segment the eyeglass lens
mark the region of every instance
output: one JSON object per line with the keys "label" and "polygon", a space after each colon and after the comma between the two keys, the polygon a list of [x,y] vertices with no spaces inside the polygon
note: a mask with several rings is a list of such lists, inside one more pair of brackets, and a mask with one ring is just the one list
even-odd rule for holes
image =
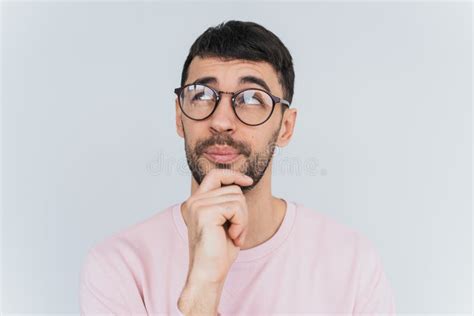
{"label": "eyeglass lens", "polygon": [[[253,125],[258,124],[266,120],[272,111],[273,101],[270,95],[263,91],[256,89],[247,89],[235,95],[233,104],[236,114],[240,120],[247,124]],[[182,91],[180,97],[181,106],[186,115],[193,119],[199,120],[207,117],[213,112],[217,102],[218,95],[211,89],[206,86],[197,84],[186,86]]]}

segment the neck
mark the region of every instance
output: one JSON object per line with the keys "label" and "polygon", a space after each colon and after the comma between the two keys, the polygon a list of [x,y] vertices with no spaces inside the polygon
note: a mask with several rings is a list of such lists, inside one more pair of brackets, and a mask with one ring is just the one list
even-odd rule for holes
{"label": "neck", "polygon": [[[271,185],[272,163],[270,163],[264,175],[253,189],[248,192],[244,193],[246,198],[249,215],[248,220],[248,230],[244,245],[240,248],[243,250],[255,247],[271,238],[276,233],[282,222],[286,213],[286,205],[285,201],[272,195]],[[191,191],[193,195],[198,186],[196,181],[192,178]]]}

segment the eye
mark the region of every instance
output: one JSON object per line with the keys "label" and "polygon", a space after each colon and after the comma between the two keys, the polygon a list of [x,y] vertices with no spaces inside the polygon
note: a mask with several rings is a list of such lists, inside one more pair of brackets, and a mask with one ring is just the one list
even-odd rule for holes
{"label": "eye", "polygon": [[259,106],[260,105],[266,105],[266,100],[263,96],[261,92],[253,90],[247,90],[238,95],[236,102],[239,105],[244,105],[248,106],[255,105]]}
{"label": "eye", "polygon": [[251,97],[249,97],[245,99],[245,103],[248,104],[257,104],[259,105],[263,103],[260,98],[253,96]]}
{"label": "eye", "polygon": [[195,94],[192,99],[194,101],[205,101],[212,100],[212,96],[203,92],[199,92]]}

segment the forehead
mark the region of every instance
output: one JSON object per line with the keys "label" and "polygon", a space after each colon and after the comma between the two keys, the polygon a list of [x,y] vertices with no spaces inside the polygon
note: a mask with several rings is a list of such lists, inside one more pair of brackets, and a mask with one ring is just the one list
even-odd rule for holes
{"label": "forehead", "polygon": [[186,83],[190,83],[204,77],[215,77],[217,80],[216,84],[218,88],[222,90],[229,89],[231,90],[242,84],[240,79],[248,76],[252,76],[264,80],[273,93],[281,92],[281,88],[279,84],[277,73],[270,63],[259,61],[252,61],[236,59],[234,60],[226,60],[216,57],[207,57],[203,58],[198,56],[193,59],[188,69],[188,75]]}

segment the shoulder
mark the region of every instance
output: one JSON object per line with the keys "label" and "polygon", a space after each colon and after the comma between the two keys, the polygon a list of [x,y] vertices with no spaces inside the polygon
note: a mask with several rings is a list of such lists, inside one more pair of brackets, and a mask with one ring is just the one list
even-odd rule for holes
{"label": "shoulder", "polygon": [[150,217],[121,230],[97,242],[92,247],[88,249],[85,259],[85,266],[93,262],[96,263],[100,262],[103,265],[108,267],[112,266],[117,268],[136,267],[140,266],[142,262],[151,256],[159,249],[161,251],[166,251],[166,247],[172,246],[172,243],[176,243],[176,228],[174,224],[172,212],[176,205],[172,205],[157,213]]}
{"label": "shoulder", "polygon": [[133,310],[143,312],[142,292],[146,282],[146,275],[148,267],[154,264],[153,258],[157,251],[167,251],[161,246],[174,239],[172,211],[174,206],[170,206],[164,210],[142,221],[120,231],[98,242],[88,250],[83,260],[80,275],[80,293],[81,311],[95,313],[112,311],[116,314],[123,314]]}
{"label": "shoulder", "polygon": [[309,233],[308,237],[319,240],[321,242],[328,242],[332,244],[345,244],[359,237],[360,234],[353,228],[337,220],[333,217],[322,212],[306,206],[300,203],[296,203],[296,216],[295,225],[299,228],[298,231]]}
{"label": "shoulder", "polygon": [[295,233],[300,240],[304,240],[312,247],[317,248],[318,253],[323,253],[338,260],[345,258],[355,264],[361,260],[368,260],[372,262],[379,260],[377,255],[375,246],[364,234],[352,227],[337,220],[332,216],[308,207],[300,203],[296,203],[296,210]]}
{"label": "shoulder", "polygon": [[390,283],[384,271],[382,261],[374,244],[368,237],[347,225],[341,223],[330,216],[309,208],[297,203],[297,217],[295,225],[295,233],[299,238],[298,242],[305,245],[305,254],[311,253],[318,257],[318,265],[328,273],[336,271],[339,278],[345,276],[356,283],[356,301],[354,310],[359,314],[367,313],[376,314],[394,314],[395,308],[394,297]]}

